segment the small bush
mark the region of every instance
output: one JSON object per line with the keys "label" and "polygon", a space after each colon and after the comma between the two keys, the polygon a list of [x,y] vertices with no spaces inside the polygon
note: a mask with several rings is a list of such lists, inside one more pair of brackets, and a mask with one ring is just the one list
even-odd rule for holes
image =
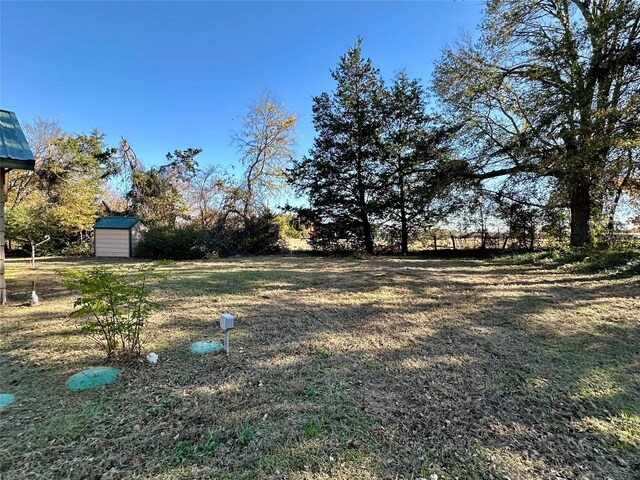
{"label": "small bush", "polygon": [[83,242],[75,243],[63,248],[60,253],[64,256],[78,256],[89,257],[93,255],[93,245],[89,242],[85,241]]}
{"label": "small bush", "polygon": [[87,317],[87,321],[80,327],[80,331],[96,342],[106,353],[108,358],[124,358],[139,356],[142,348],[140,334],[150,313],[157,305],[150,300],[150,280],[162,278],[155,270],[155,264],[137,269],[134,273],[124,273],[105,267],[97,267],[86,271],[66,270],[59,273],[63,276],[63,284],[68,288],[81,294],[74,302],[74,310],[70,317]]}
{"label": "small bush", "polygon": [[179,260],[196,259],[200,259],[205,257],[207,253],[205,246],[205,232],[194,226],[186,226],[177,228],[167,227],[154,227],[148,230],[138,244],[136,250],[136,256],[141,258]]}
{"label": "small bush", "polygon": [[208,249],[213,253],[217,253],[221,258],[237,254],[267,255],[278,253],[283,249],[280,232],[280,226],[275,215],[270,212],[265,212],[264,214],[251,218],[246,222],[239,219],[232,220],[228,219],[223,223],[219,224],[212,230],[208,244]]}

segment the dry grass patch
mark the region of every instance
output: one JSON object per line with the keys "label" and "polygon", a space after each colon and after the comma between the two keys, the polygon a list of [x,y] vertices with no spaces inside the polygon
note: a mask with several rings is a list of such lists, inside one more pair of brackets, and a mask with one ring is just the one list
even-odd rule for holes
{"label": "dry grass patch", "polygon": [[[346,479],[421,478],[437,472],[440,479],[487,478],[533,479],[544,478],[631,479],[640,476],[640,288],[636,278],[613,278],[490,261],[390,259],[355,260],[306,257],[261,257],[208,261],[182,262],[165,268],[171,279],[159,287],[156,296],[165,306],[149,321],[145,347],[160,354],[160,363],[128,366],[115,384],[95,391],[69,392],[63,386],[67,375],[102,362],[101,353],[77,333],[69,316],[73,297],[62,289],[54,271],[60,267],[86,268],[100,262],[93,260],[47,259],[34,273],[22,259],[8,261],[10,304],[0,312],[0,390],[16,393],[16,403],[0,412],[0,476],[8,478],[230,478]],[[218,338],[217,317],[223,310],[236,314],[238,329],[232,333],[232,355],[197,356],[188,352],[191,341]],[[42,305],[32,308],[25,305],[35,276]]]}

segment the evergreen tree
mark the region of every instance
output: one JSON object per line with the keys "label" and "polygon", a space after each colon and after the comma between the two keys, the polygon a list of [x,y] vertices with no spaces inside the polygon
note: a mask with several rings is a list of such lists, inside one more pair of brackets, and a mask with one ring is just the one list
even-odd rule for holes
{"label": "evergreen tree", "polygon": [[388,92],[385,111],[386,125],[384,141],[386,155],[383,179],[386,198],[385,218],[392,237],[400,236],[401,253],[407,254],[410,236],[428,228],[447,215],[451,202],[445,198],[451,182],[443,165],[450,155],[446,142],[450,133],[447,129],[437,128],[434,121],[426,112],[426,92],[418,80],[409,78],[404,71],[398,74]]}
{"label": "evergreen tree", "polygon": [[330,73],[337,84],[333,93],[323,93],[313,99],[313,121],[317,134],[310,154],[295,164],[292,173],[292,181],[309,196],[310,206],[307,212],[314,225],[314,242],[316,246],[331,247],[364,248],[367,253],[374,253],[374,234],[373,219],[380,216],[382,197],[380,190],[382,150],[384,85],[378,70],[372,66],[371,60],[362,57],[361,46],[362,39],[358,40],[340,60],[337,69]]}

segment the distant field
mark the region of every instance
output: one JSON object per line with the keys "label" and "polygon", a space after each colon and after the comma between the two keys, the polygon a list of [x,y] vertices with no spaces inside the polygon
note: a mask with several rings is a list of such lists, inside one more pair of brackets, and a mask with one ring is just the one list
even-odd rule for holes
{"label": "distant field", "polygon": [[[0,411],[0,477],[10,479],[44,478],[229,479],[418,479],[437,474],[439,479],[497,478],[524,479],[632,479],[640,477],[640,284],[638,279],[578,274],[500,261],[395,259],[391,258],[366,260],[276,256],[176,263],[165,269],[171,279],[159,287],[156,298],[166,305],[148,324],[146,348],[159,354],[159,363],[128,366],[115,384],[97,390],[73,393],[64,388],[66,377],[82,369],[103,364],[101,353],[75,331],[76,321],[68,318],[74,297],[61,288],[54,269],[95,266],[96,260],[50,259],[40,261],[38,271],[29,270],[26,258],[8,261],[10,304],[0,311],[0,392],[15,392],[17,403]],[[222,337],[216,324],[220,312],[234,312],[238,329],[232,334],[231,355],[195,356],[189,352],[189,342]],[[41,306],[27,306],[32,280],[36,280]]]}
{"label": "distant field", "polygon": [[310,245],[308,240],[303,238],[298,239],[292,238],[288,238],[286,242],[288,248],[293,251],[311,251],[312,249]]}

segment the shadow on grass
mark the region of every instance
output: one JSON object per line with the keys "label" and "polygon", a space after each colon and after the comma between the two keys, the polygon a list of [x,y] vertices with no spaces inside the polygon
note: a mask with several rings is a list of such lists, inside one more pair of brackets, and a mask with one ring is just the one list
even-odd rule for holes
{"label": "shadow on grass", "polygon": [[[306,398],[319,398],[322,387],[345,384],[351,408],[358,408],[375,423],[402,433],[405,442],[413,443],[416,450],[426,449],[430,463],[436,459],[444,470],[461,472],[471,464],[468,474],[491,471],[490,461],[477,452],[508,449],[537,465],[534,477],[552,469],[574,475],[587,464],[594,472],[632,478],[637,471],[638,445],[624,441],[605,431],[587,431],[584,420],[610,422],[615,417],[640,415],[636,398],[640,388],[637,381],[640,332],[637,325],[600,327],[596,332],[559,335],[549,325],[541,326],[529,320],[536,314],[556,310],[561,321],[561,312],[581,301],[586,303],[611,296],[634,298],[633,286],[568,288],[560,296],[552,284],[515,299],[497,299],[489,308],[466,315],[460,325],[442,326],[423,338],[413,336],[402,348],[385,349],[389,328],[377,320],[391,309],[375,302],[361,303],[356,307],[331,307],[300,302],[288,306],[269,304],[269,322],[259,323],[260,311],[246,321],[252,342],[262,346],[260,356],[270,355],[276,366],[280,357],[292,356],[296,361],[283,367],[254,367],[255,381],[282,383],[282,374],[295,378],[276,390],[268,402],[292,409]],[[344,355],[304,346],[311,340],[335,334],[349,335],[359,344],[357,337],[369,335],[381,347],[370,350],[355,349]],[[394,313],[433,313],[444,304],[457,305],[461,296],[451,293],[435,303],[419,301]],[[372,427],[367,443],[377,458],[392,450],[393,441]],[[382,463],[372,470],[381,476],[417,471],[415,464],[404,458],[398,465]],[[375,280],[375,268],[369,268],[369,288],[380,289],[395,280]],[[598,376],[608,377],[614,385],[611,391],[599,392]],[[357,279],[339,290],[345,292],[360,291]],[[420,367],[427,358],[440,358],[433,366]],[[465,301],[473,303],[475,293],[465,293]],[[247,382],[240,389],[250,391],[255,384]],[[279,339],[277,334],[287,328],[286,339]],[[454,289],[468,285],[453,281]],[[323,314],[330,307],[331,320]],[[417,366],[412,369],[405,366],[413,361]],[[195,324],[187,319],[182,327]],[[429,285],[441,285],[432,278]]]}
{"label": "shadow on grass", "polygon": [[[159,350],[160,364],[127,369],[117,383],[105,389],[71,395],[61,390],[61,366],[41,371],[28,355],[13,351],[1,364],[28,374],[20,386],[20,398],[35,391],[38,401],[2,412],[0,418],[12,424],[0,436],[0,442],[24,432],[29,445],[19,440],[10,444],[0,466],[16,478],[35,472],[55,477],[73,467],[80,478],[96,472],[128,476],[136,473],[163,478],[246,478],[322,476],[337,478],[415,478],[437,472],[441,478],[540,477],[591,475],[597,478],[636,478],[640,454],[635,434],[624,435],[639,415],[640,327],[637,323],[602,319],[585,325],[574,309],[616,299],[632,302],[637,296],[634,285],[593,281],[570,282],[540,279],[527,268],[450,265],[440,260],[330,260],[280,258],[265,266],[263,259],[222,262],[190,262],[172,267],[170,281],[161,287],[163,294],[173,294],[160,328],[177,331],[175,342]],[[189,340],[215,335],[210,321],[179,306],[188,297],[217,309],[217,298],[238,310],[238,331],[232,334],[232,355],[196,356],[188,352]],[[39,345],[45,334],[22,340]],[[58,409],[52,410],[44,399],[55,399]],[[90,466],[80,464],[81,458],[94,458]],[[11,324],[11,335],[18,335],[21,328]],[[51,441],[59,430],[61,441]]]}

